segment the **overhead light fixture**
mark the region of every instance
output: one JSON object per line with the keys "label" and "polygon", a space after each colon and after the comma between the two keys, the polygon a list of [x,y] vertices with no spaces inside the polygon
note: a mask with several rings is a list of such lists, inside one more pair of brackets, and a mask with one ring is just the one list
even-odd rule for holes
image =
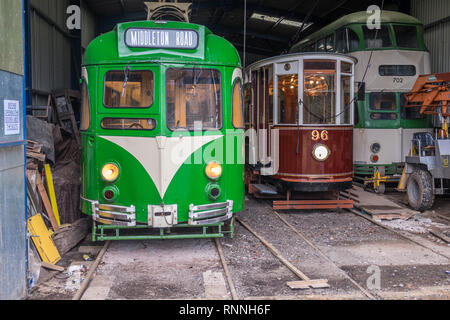
{"label": "overhead light fixture", "polygon": [[[303,25],[303,22],[282,18],[284,17],[277,17],[264,14],[257,13],[253,13],[250,19],[255,19],[268,22],[275,23],[279,22],[279,24],[284,25],[286,25],[299,28]],[[303,29],[304,30],[311,26],[314,23],[305,23]],[[279,20],[282,19],[281,21]]]}

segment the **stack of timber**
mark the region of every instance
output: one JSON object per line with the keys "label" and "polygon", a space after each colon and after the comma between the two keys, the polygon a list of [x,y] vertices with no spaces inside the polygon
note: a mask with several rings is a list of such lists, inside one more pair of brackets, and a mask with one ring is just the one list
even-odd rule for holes
{"label": "stack of timber", "polygon": [[[27,143],[26,147],[27,163],[27,193],[28,203],[27,212],[28,218],[27,225],[30,236],[30,246],[34,256],[39,258],[41,267],[54,272],[64,271],[63,267],[56,264],[61,262],[62,256],[73,248],[85,238],[89,232],[90,220],[83,217],[79,209],[80,179],[79,167],[80,159],[79,132],[72,107],[72,103],[78,98],[77,94],[70,92],[61,96],[57,94],[50,96],[48,106],[52,108],[48,112],[56,116],[52,117],[41,117],[27,116],[27,126],[30,121],[30,130],[27,130]],[[67,107],[58,110],[56,102],[61,106]],[[72,99],[67,102],[60,98],[67,98]]]}

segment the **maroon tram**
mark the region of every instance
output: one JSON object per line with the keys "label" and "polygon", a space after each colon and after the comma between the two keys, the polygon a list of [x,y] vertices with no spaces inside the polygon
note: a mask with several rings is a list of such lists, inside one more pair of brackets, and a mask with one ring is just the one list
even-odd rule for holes
{"label": "maroon tram", "polygon": [[247,173],[246,178],[250,193],[266,196],[273,196],[286,193],[289,201],[292,191],[309,192],[341,191],[351,188],[353,175],[353,135],[354,111],[353,107],[355,58],[340,54],[308,53],[306,54],[289,54],[266,59],[253,64],[246,69],[245,102],[245,115],[248,140],[247,149]]}

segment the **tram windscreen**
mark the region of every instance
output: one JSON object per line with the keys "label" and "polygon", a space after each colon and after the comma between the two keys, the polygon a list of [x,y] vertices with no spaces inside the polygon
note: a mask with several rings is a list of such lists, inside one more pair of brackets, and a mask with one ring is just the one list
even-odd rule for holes
{"label": "tram windscreen", "polygon": [[387,26],[382,25],[380,29],[370,29],[366,26],[362,26],[364,35],[366,49],[375,49],[392,47],[392,42],[389,34],[389,30]]}
{"label": "tram windscreen", "polygon": [[219,70],[194,68],[188,69],[183,69],[169,68],[166,73],[167,125],[170,130],[213,130],[222,128],[222,102],[221,79]]}
{"label": "tram windscreen", "polygon": [[394,111],[397,109],[396,102],[396,97],[395,93],[389,92],[374,92],[370,93],[370,109],[378,111],[378,110],[385,111]]}
{"label": "tram windscreen", "polygon": [[127,69],[120,71],[110,71],[105,74],[104,95],[104,106],[111,108],[149,108],[153,103],[154,79],[153,72],[144,70],[132,71]]}
{"label": "tram windscreen", "polygon": [[336,76],[335,69],[335,62],[327,61],[312,61],[310,62],[304,61],[304,88],[303,111],[303,124],[335,124],[336,122],[335,95],[336,97],[335,80]]}
{"label": "tram windscreen", "polygon": [[416,26],[407,26],[395,25],[393,26],[396,38],[397,44],[398,47],[405,48],[419,48],[418,38],[417,34],[417,30]]}

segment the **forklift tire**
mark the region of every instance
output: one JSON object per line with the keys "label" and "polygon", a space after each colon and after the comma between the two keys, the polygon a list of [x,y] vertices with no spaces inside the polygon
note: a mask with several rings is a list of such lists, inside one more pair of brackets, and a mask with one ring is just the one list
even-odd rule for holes
{"label": "forklift tire", "polygon": [[434,202],[433,181],[431,174],[427,171],[420,169],[416,169],[410,176],[407,183],[407,192],[408,202],[411,207],[415,210],[422,212],[431,208]]}

